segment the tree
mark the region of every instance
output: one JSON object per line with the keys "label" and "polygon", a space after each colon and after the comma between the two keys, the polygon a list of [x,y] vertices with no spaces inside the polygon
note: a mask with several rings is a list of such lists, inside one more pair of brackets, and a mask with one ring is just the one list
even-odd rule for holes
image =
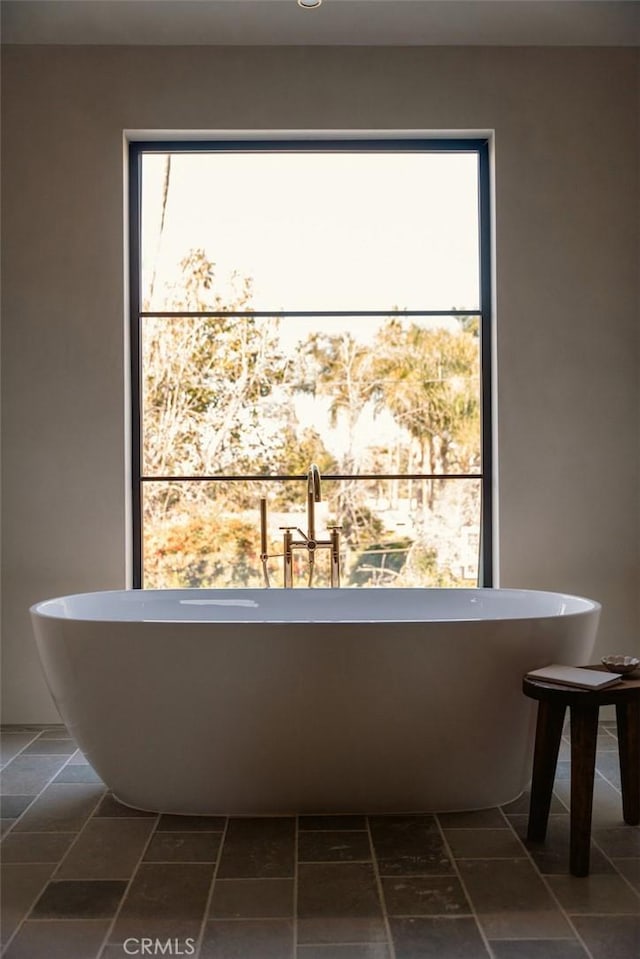
{"label": "tree", "polygon": [[203,502],[192,506],[186,513],[150,522],[145,537],[145,585],[150,588],[164,588],[261,586],[259,571],[259,542],[256,538],[255,522],[243,515],[233,515],[221,504]]}
{"label": "tree", "polygon": [[358,420],[372,396],[373,388],[371,377],[374,359],[371,350],[366,344],[356,341],[349,332],[338,334],[315,333],[309,336],[303,346],[303,356],[305,361],[305,373],[297,386],[304,391],[323,394],[330,398],[330,422],[334,427],[340,422],[344,427],[347,443],[345,451],[340,455],[340,471],[351,473],[357,472],[358,463],[355,451],[355,439]]}
{"label": "tree", "polygon": [[[147,475],[197,477],[220,474],[305,474],[312,460],[324,470],[335,468],[335,462],[314,430],[301,431],[295,415],[291,382],[292,360],[280,347],[278,317],[262,319],[251,315],[251,280],[233,275],[230,293],[223,293],[214,265],[202,250],[194,250],[182,260],[180,277],[167,291],[162,311],[223,314],[219,316],[146,317],[143,322],[143,444],[144,470]],[[144,483],[145,582],[150,585],[260,585],[258,507],[259,497],[273,490],[273,484],[249,482],[173,482]],[[304,513],[305,499],[302,482],[278,485],[274,506],[285,510],[296,503]],[[244,316],[229,315],[243,310]]]}
{"label": "tree", "polygon": [[[372,401],[375,385],[372,379],[375,359],[370,346],[356,340],[349,332],[337,334],[316,333],[308,337],[302,348],[303,372],[298,384],[300,390],[326,396],[330,401],[329,408],[330,422],[333,427],[340,426],[342,437],[347,440],[337,457],[337,468],[341,474],[357,474],[363,470],[362,455],[357,442],[359,420],[365,408]],[[345,538],[351,545],[357,546],[380,534],[382,525],[365,504],[366,488],[358,481],[343,479],[340,483],[334,520],[342,524]]]}
{"label": "tree", "polygon": [[[469,471],[479,462],[478,329],[472,316],[453,329],[431,328],[390,318],[372,342],[362,343],[349,333],[315,333],[289,352],[281,343],[278,317],[262,319],[251,312],[251,280],[234,274],[225,293],[213,263],[203,250],[193,250],[182,260],[180,278],[167,290],[162,310],[202,315],[143,319],[143,468],[147,476],[305,475],[311,461],[318,463],[321,472],[347,475],[322,491],[330,505],[331,521],[342,525],[346,551],[360,566],[357,580],[424,575],[424,556],[436,567],[434,547],[419,531],[411,530],[410,546],[399,546],[398,519],[387,521],[380,502],[383,486],[357,479],[362,472],[414,472],[416,459],[421,472]],[[285,514],[299,511],[304,525],[305,485],[295,480],[278,485],[266,481],[160,482],[144,486],[145,568],[148,585],[260,585],[258,500],[267,494],[272,508]],[[301,426],[296,417],[296,395],[303,392],[327,398],[331,425],[340,432],[340,443],[331,451],[331,437]],[[363,422],[386,410],[398,425],[396,435],[362,436]],[[396,486],[387,490],[397,513],[407,501]],[[428,496],[421,495],[422,517],[434,504],[434,485],[429,483]],[[417,525],[413,516],[406,528]]]}
{"label": "tree", "polygon": [[[243,465],[269,456],[272,443],[268,423],[274,423],[272,432],[277,432],[276,424],[285,401],[277,392],[285,377],[289,361],[278,347],[278,318],[259,319],[249,314],[244,316],[145,318],[143,330],[143,443],[144,471],[150,475],[210,475],[242,472]],[[216,291],[216,267],[202,250],[193,250],[181,263],[182,278],[167,292],[166,311],[231,313],[250,310],[251,282],[248,278],[232,277],[233,295],[229,300]],[[201,497],[197,489],[187,495]],[[165,507],[172,501],[165,497]]]}
{"label": "tree", "polygon": [[[419,473],[448,472],[452,466],[468,468],[479,456],[479,360],[477,339],[464,329],[453,331],[442,328],[429,329],[412,322],[407,326],[399,318],[391,318],[378,335],[375,346],[376,401],[379,409],[385,407],[390,410],[399,425],[406,429],[417,446]],[[433,505],[434,486],[430,482],[428,500],[430,509]]]}

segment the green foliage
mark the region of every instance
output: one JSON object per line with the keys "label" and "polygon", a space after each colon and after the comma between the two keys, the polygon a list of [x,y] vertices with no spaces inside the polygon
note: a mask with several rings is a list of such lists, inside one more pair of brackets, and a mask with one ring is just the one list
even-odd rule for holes
{"label": "green foliage", "polygon": [[145,539],[145,586],[149,588],[230,587],[257,586],[263,584],[258,574],[259,546],[256,542],[255,523],[240,515],[234,515],[218,507],[192,503],[183,514],[154,521],[149,525]]}
{"label": "green foliage", "polygon": [[419,471],[433,473],[468,469],[479,464],[479,361],[477,317],[463,317],[459,329],[429,328],[392,317],[378,334],[372,347],[356,341],[351,334],[312,334],[303,345],[304,373],[297,385],[299,389],[329,396],[332,425],[336,425],[342,415],[349,446],[344,459],[354,470],[353,436],[359,418],[367,403],[374,403],[378,413],[387,409],[417,444]]}
{"label": "green foliage", "polygon": [[341,525],[343,538],[351,547],[358,548],[375,540],[383,534],[385,530],[383,521],[367,506],[362,501],[362,497],[358,483],[345,481],[338,495],[336,516],[332,517],[332,523]]}
{"label": "green foliage", "polygon": [[[378,408],[387,407],[398,423],[406,429],[418,445],[420,472],[448,472],[479,458],[479,359],[477,343],[472,335],[462,331],[453,332],[442,328],[429,329],[414,323],[407,325],[397,317],[389,320],[378,336],[375,349],[376,397]],[[475,438],[475,448],[468,448],[471,435]]]}
{"label": "green foliage", "polygon": [[393,585],[406,562],[412,542],[408,537],[381,543],[375,543],[360,552],[351,570],[349,578],[349,585],[362,587],[372,585]]}
{"label": "green foliage", "polygon": [[407,537],[373,544],[359,553],[349,575],[349,585],[360,587],[385,586],[410,587],[452,587],[466,585],[448,569],[440,566],[436,549],[414,541]]}
{"label": "green foliage", "polygon": [[[314,428],[307,428],[298,433],[293,424],[288,423],[280,434],[276,451],[281,472],[289,475],[298,474],[305,478],[312,463],[317,465],[321,474],[335,472],[337,467],[336,461],[326,448],[320,435]],[[290,482],[276,486],[271,499],[271,506],[277,510],[286,510],[296,508],[305,509],[305,499],[306,487],[303,483],[295,484]]]}
{"label": "green foliage", "polygon": [[[260,320],[250,315],[239,317],[147,318],[144,322],[143,348],[144,472],[159,475],[211,475],[223,472],[254,471],[256,458],[268,456],[270,448],[268,428],[262,435],[250,427],[279,419],[286,400],[278,392],[286,378],[289,361],[279,347],[277,318]],[[215,290],[215,267],[202,250],[194,250],[181,262],[182,280],[170,290],[166,309],[171,311],[230,312],[250,309],[251,281],[234,277],[235,298],[226,302]]]}
{"label": "green foliage", "polygon": [[309,336],[303,345],[301,355],[303,372],[297,384],[298,390],[329,396],[330,424],[335,428],[341,420],[347,440],[347,446],[341,457],[340,472],[357,472],[357,459],[354,449],[355,433],[359,416],[373,395],[374,385],[372,378],[374,357],[370,347],[356,341],[350,333],[336,334],[315,333]]}
{"label": "green foliage", "polygon": [[467,315],[458,317],[462,331],[472,336],[478,340],[480,336],[480,317],[476,315]]}
{"label": "green foliage", "polygon": [[453,574],[449,568],[442,568],[440,564],[437,550],[433,547],[420,543],[415,543],[408,553],[406,563],[396,585],[405,586],[452,587],[466,585],[461,579]]}

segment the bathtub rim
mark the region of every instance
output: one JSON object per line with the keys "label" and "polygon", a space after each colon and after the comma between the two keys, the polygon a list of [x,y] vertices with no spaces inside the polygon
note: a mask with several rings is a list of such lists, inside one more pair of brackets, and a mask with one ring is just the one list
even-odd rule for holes
{"label": "bathtub rim", "polygon": [[[358,614],[348,619],[329,614],[310,617],[295,615],[285,618],[267,614],[262,618],[225,617],[220,606],[220,615],[190,619],[184,618],[118,618],[106,614],[90,616],[86,614],[61,615],[55,604],[81,599],[85,600],[93,598],[107,600],[134,593],[142,596],[191,595],[195,597],[207,593],[245,593],[264,592],[302,595],[330,591],[303,587],[290,591],[252,587],[206,587],[202,588],[144,589],[126,588],[80,592],[42,600],[29,607],[30,617],[60,622],[120,624],[131,623],[162,625],[190,624],[197,625],[274,625],[327,624],[454,623],[482,623],[510,621],[568,619],[583,616],[600,615],[603,606],[599,601],[583,596],[562,592],[513,587],[403,587],[378,588],[376,592],[392,595],[407,592],[437,593],[450,595],[461,594],[508,594],[513,597],[552,597],[556,600],[567,600],[578,607],[569,611],[553,612],[524,607],[518,614],[481,616],[455,615],[401,618],[397,616],[373,617]],[[341,590],[361,594],[371,590]],[[207,608],[203,601],[202,608]]]}

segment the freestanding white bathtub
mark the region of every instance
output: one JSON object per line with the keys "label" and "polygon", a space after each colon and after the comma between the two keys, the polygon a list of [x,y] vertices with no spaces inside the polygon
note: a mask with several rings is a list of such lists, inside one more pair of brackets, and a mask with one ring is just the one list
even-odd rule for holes
{"label": "freestanding white bathtub", "polygon": [[561,594],[506,589],[254,590],[111,591],[65,597],[36,604],[31,611],[40,655],[49,687],[66,726],[102,778],[122,802],[143,809],[186,814],[254,814],[442,811],[476,809],[504,803],[518,796],[529,781],[534,706],[520,691],[524,672],[549,663],[587,664],[593,647],[601,607],[594,601]]}

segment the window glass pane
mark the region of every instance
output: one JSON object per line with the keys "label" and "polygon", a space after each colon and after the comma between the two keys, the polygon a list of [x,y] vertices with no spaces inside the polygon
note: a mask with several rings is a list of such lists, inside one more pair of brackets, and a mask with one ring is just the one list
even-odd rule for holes
{"label": "window glass pane", "polygon": [[194,250],[203,250],[216,267],[218,288],[223,300],[233,300],[240,282],[248,284],[251,307],[261,310],[465,309],[471,311],[479,309],[478,157],[476,153],[382,152],[229,153],[217,150],[210,153],[145,154],[143,158],[142,227],[142,298],[146,309],[163,310],[180,273],[180,264]]}
{"label": "window glass pane", "polygon": [[[480,518],[480,479],[418,480],[394,479],[352,480],[322,480],[322,501],[315,505],[316,538],[329,540],[328,526],[341,524],[341,586],[349,587],[408,586],[477,586]],[[267,499],[267,535],[269,558],[268,569],[271,585],[283,586],[283,526],[299,527],[293,538],[302,543],[308,528],[305,478],[290,481],[144,482],[144,586],[150,588],[199,587],[256,587],[265,585],[261,566],[260,497]],[[317,549],[313,586],[330,586],[329,549]],[[294,549],[294,586],[307,586],[309,574],[308,550]]]}
{"label": "window glass pane", "polygon": [[[141,147],[140,273],[141,313],[132,317],[140,332],[140,449],[133,449],[134,475],[141,476],[142,508],[134,495],[135,524],[142,541],[143,586],[264,586],[260,536],[260,498],[268,504],[268,575],[272,586],[283,586],[283,527],[294,526],[293,586],[308,585],[306,474],[315,462],[323,475],[323,496],[316,508],[319,538],[329,540],[329,526],[340,524],[342,587],[477,585],[482,522],[490,529],[490,463],[482,463],[480,267],[480,186],[487,201],[486,161],[480,185],[481,146],[462,141],[443,152],[425,143],[425,149],[332,147],[327,151],[276,144],[179,149],[160,154]],[[330,586],[330,550],[319,549],[313,569],[313,586]],[[485,536],[483,585],[490,583],[490,535]],[[135,584],[140,584],[140,562],[136,559]]]}
{"label": "window glass pane", "polygon": [[148,476],[291,474],[305,471],[312,460],[328,473],[477,473],[480,469],[479,317],[281,317],[145,318],[142,326],[143,382],[143,473]]}

